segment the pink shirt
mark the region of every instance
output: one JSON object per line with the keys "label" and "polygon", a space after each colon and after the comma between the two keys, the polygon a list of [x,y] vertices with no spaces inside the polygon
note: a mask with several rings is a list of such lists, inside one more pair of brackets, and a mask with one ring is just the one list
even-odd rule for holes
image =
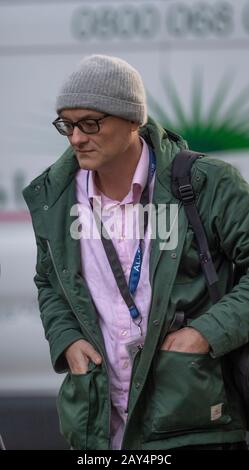
{"label": "pink shirt", "polygon": [[[82,273],[90,292],[95,305],[99,314],[99,322],[104,338],[108,361],[112,407],[111,420],[111,440],[113,449],[120,449],[126,420],[126,413],[131,373],[131,366],[125,343],[140,334],[138,328],[133,322],[126,304],[121,296],[100,239],[94,239],[84,235],[80,240],[82,268]],[[110,199],[100,192],[94,183],[94,172],[79,169],[76,176],[76,197],[80,206],[79,211],[85,210],[82,222],[86,220],[86,213],[88,218],[88,223],[94,225],[92,210],[90,209],[89,198],[100,196],[103,214],[102,219],[110,234],[114,228],[113,219],[115,223],[115,236],[111,237],[122,266],[127,282],[128,282],[132,264],[140,241],[127,233],[127,218],[125,218],[125,207],[129,204],[138,203],[148,178],[149,158],[149,150],[146,142],[142,139],[143,146],[141,156],[135,171],[129,193],[121,202]],[[140,279],[134,298],[136,304],[143,318],[142,325],[143,333],[146,334],[147,322],[151,299],[151,288],[149,280],[149,267],[150,241],[145,234],[145,241],[143,245],[143,258]],[[149,186],[151,200],[154,183],[154,177]],[[118,212],[113,218],[113,210],[119,208]]]}

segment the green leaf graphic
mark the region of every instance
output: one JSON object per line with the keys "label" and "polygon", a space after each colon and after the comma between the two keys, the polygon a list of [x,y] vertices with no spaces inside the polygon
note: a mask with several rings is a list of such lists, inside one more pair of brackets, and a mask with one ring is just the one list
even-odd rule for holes
{"label": "green leaf graphic", "polygon": [[163,101],[159,104],[151,94],[147,92],[149,109],[159,121],[163,127],[170,129],[181,135],[188,143],[190,148],[197,151],[206,152],[231,151],[249,150],[249,85],[239,91],[235,97],[230,102],[229,98],[234,78],[234,74],[228,70],[218,85],[208,109],[204,114],[203,107],[204,95],[202,74],[198,70],[194,72],[191,94],[191,113],[187,114],[184,108],[174,83],[170,76],[163,80],[162,84],[168,102],[172,109],[174,116],[171,116],[166,101],[164,106]]}

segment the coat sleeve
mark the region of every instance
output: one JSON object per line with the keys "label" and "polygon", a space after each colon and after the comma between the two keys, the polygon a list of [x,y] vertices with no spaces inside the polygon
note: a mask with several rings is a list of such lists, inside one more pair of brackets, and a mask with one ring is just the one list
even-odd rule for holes
{"label": "coat sleeve", "polygon": [[211,200],[209,200],[209,223],[218,235],[220,242],[220,248],[228,259],[233,262],[236,267],[245,273],[240,279],[239,283],[217,303],[209,308],[207,312],[198,318],[190,322],[190,326],[194,327],[204,335],[209,342],[211,349],[211,354],[215,357],[219,357],[244,344],[249,341],[249,220],[249,186],[244,180],[236,169],[226,163],[221,163],[215,170],[215,175],[212,176],[212,182],[213,188]]}
{"label": "coat sleeve", "polygon": [[52,363],[56,372],[61,373],[68,370],[68,365],[63,351],[72,343],[80,339],[85,339],[79,324],[67,302],[60,294],[56,293],[49,281],[49,272],[50,268],[46,250],[43,242],[40,238],[36,237],[37,249],[37,256],[36,273],[34,280],[38,290],[38,300],[41,314],[41,318],[45,332],[45,336],[49,343]]}

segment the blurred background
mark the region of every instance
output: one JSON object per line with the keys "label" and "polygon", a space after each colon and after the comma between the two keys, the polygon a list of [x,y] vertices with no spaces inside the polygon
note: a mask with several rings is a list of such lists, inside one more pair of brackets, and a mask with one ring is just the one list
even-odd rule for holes
{"label": "blurred background", "polygon": [[31,222],[21,195],[22,188],[59,157],[67,146],[67,140],[58,134],[51,124],[55,117],[54,104],[57,91],[66,75],[71,71],[83,56],[93,53],[116,55],[128,61],[141,72],[147,92],[149,113],[164,126],[184,136],[192,149],[207,152],[234,164],[248,181],[249,179],[249,0],[213,0],[117,0],[113,1],[97,0],[0,0],[0,79],[1,111],[0,222],[0,432],[8,449],[62,449],[68,447],[59,434],[55,398],[63,376],[54,374],[51,366],[47,344],[40,321],[33,281],[36,252]]}

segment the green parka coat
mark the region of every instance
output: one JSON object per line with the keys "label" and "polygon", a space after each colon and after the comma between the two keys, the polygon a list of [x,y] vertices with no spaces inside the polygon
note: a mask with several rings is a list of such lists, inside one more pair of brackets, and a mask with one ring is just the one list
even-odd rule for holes
{"label": "green parka coat", "polygon": [[[150,279],[153,293],[144,348],[136,354],[133,366],[128,408],[128,418],[122,448],[148,450],[175,448],[188,445],[221,442],[235,442],[245,439],[245,425],[240,401],[234,386],[229,367],[223,367],[221,357],[248,341],[249,323],[249,273],[245,274],[233,289],[233,263],[244,269],[249,267],[249,187],[234,168],[224,162],[205,157],[196,161],[192,169],[192,179],[197,198],[197,204],[209,242],[210,249],[219,277],[219,288],[224,296],[221,301],[212,306],[200,266],[196,244],[192,230],[188,225],[183,206],[179,205],[179,228],[177,248],[173,251],[160,250],[160,239],[152,240],[150,260]],[[75,203],[75,174],[79,167],[71,146],[57,161],[30,184],[24,191],[24,197],[31,212],[38,250],[35,282],[37,287],[41,317],[49,344],[53,366],[56,372],[67,372],[58,396],[58,408],[61,430],[73,449],[110,449],[110,396],[105,347],[98,321],[98,314],[81,273],[80,244],[70,236],[70,226],[75,218],[70,215],[70,209]],[[141,135],[153,147],[157,162],[153,204],[179,204],[170,191],[171,163],[176,153],[187,145],[180,137],[170,134],[149,118],[148,124],[141,129]],[[204,335],[211,347],[211,354],[180,353],[159,350],[177,309],[192,314],[190,324]],[[62,351],[79,338],[90,342],[104,359],[99,367],[90,362],[88,374],[74,375],[70,373]]]}

